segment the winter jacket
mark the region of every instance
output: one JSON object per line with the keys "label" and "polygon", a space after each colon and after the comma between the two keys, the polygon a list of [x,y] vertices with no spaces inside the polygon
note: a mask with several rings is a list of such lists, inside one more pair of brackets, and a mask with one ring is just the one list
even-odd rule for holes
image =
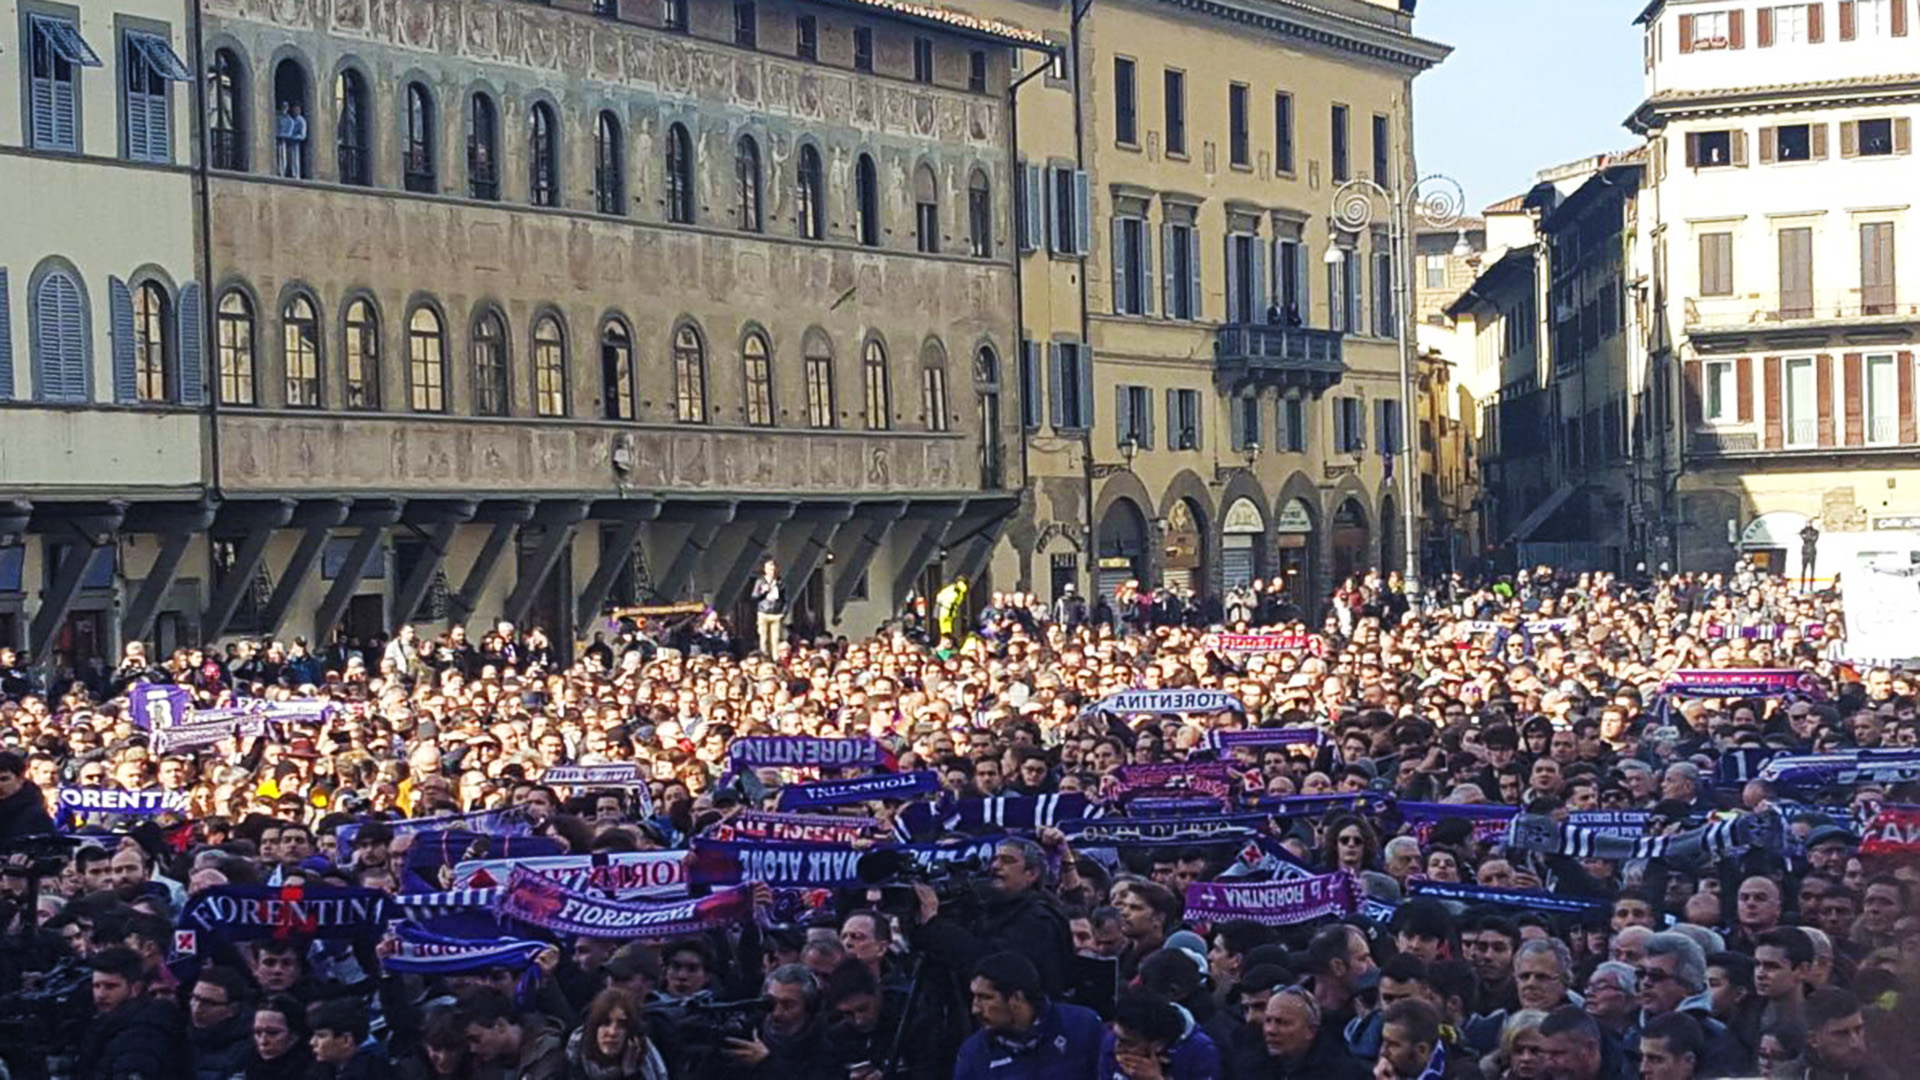
{"label": "winter jacket", "polygon": [[135,998],[95,1020],[83,1039],[74,1072],[75,1080],[187,1080],[191,1075],[191,1057],[186,1038],[184,1022],[178,1008],[168,1002],[150,998]]}
{"label": "winter jacket", "polygon": [[[1742,1063],[1735,1060],[1740,1050],[1726,1025],[1712,1015],[1710,993],[1703,992],[1680,1001],[1676,1011],[1688,1014],[1698,1022],[1705,1037],[1704,1050],[1698,1063],[1698,1074],[1705,1076],[1737,1076],[1752,1073],[1755,1062]],[[1624,1038],[1624,1049],[1629,1060],[1637,1059],[1642,1028],[1649,1019],[1643,1012],[1638,1016]]]}
{"label": "winter jacket", "polygon": [[961,1045],[953,1073],[954,1080],[1091,1080],[1100,1074],[1107,1030],[1097,1014],[1083,1007],[1045,1002],[1041,1006],[1032,1029],[1023,1038],[1009,1038],[984,1029],[975,1032]]}
{"label": "winter jacket", "polygon": [[17,839],[28,836],[53,833],[53,822],[46,808],[45,795],[35,783],[23,779],[21,788],[11,796],[0,800],[0,841]]}
{"label": "winter jacket", "polygon": [[979,959],[997,951],[1014,952],[1027,958],[1039,973],[1043,990],[1050,998],[1063,994],[1068,987],[1074,952],[1068,919],[1050,899],[1030,890],[1010,899],[997,897],[986,904],[984,917],[973,927],[966,927],[944,914],[913,930],[914,945],[925,950],[949,970],[964,978]]}
{"label": "winter jacket", "polygon": [[1317,1038],[1302,1059],[1293,1063],[1270,1055],[1263,1041],[1257,1042],[1237,1055],[1228,1074],[1236,1080],[1371,1080],[1372,1068],[1344,1051],[1342,1038]]}
{"label": "winter jacket", "polygon": [[192,1052],[192,1070],[195,1080],[227,1080],[243,1071],[253,1055],[252,1018],[251,1013],[242,1013],[211,1028],[190,1028],[187,1033]]}
{"label": "winter jacket", "polygon": [[[1163,1059],[1163,1076],[1170,1080],[1219,1080],[1223,1075],[1223,1055],[1205,1031],[1195,1024],[1191,1016],[1183,1007],[1182,1011],[1186,1026],[1183,1034],[1169,1049]],[[1127,1080],[1117,1065],[1115,1037],[1109,1032],[1104,1038],[1099,1076],[1100,1080]]]}

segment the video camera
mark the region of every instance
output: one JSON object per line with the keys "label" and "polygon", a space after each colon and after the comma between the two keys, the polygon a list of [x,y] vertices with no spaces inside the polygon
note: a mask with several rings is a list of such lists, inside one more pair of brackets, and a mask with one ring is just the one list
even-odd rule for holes
{"label": "video camera", "polygon": [[92,975],[90,968],[80,960],[69,957],[44,974],[34,987],[0,996],[0,1049],[14,1078],[60,1076],[67,1074],[62,1064],[68,1064],[96,1015],[91,993]]}
{"label": "video camera", "polygon": [[659,1025],[671,1032],[670,1043],[676,1050],[677,1065],[673,1075],[712,1076],[725,1062],[722,1053],[728,1039],[750,1040],[756,1037],[760,1023],[771,1009],[771,1003],[762,997],[732,1001],[697,1000],[646,1005],[643,1010],[650,1028]]}
{"label": "video camera", "polygon": [[915,886],[923,884],[932,888],[942,911],[964,919],[976,912],[981,904],[979,880],[986,868],[978,857],[925,863],[898,849],[885,849],[868,852],[858,860],[854,871],[862,884],[840,893],[841,918],[854,909],[867,908],[896,917],[909,926],[918,920],[919,901]]}

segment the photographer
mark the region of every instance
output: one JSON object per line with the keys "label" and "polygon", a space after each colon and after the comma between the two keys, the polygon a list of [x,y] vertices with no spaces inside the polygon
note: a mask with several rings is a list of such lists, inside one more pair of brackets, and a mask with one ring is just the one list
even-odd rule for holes
{"label": "photographer", "polygon": [[173,1005],[150,995],[150,980],[137,953],[121,945],[100,950],[91,960],[93,997],[98,1017],[83,1039],[74,1075],[79,1080],[188,1080],[191,1059],[180,1014]]}
{"label": "photographer", "polygon": [[721,1052],[727,1063],[720,1075],[728,1080],[843,1080],[847,1072],[838,1066],[828,1042],[822,1012],[822,994],[813,974],[801,965],[789,964],[775,969],[765,979],[762,993],[770,1009],[759,1030],[747,1039],[727,1038]]}
{"label": "photographer", "polygon": [[1000,844],[989,869],[983,916],[971,928],[943,911],[932,886],[917,882],[914,887],[920,900],[919,923],[908,936],[912,943],[952,972],[966,972],[978,956],[1008,951],[1025,958],[1037,970],[1042,991],[1052,998],[1066,991],[1074,949],[1068,918],[1043,886],[1047,868],[1046,854],[1038,843],[1022,839],[1010,839]]}

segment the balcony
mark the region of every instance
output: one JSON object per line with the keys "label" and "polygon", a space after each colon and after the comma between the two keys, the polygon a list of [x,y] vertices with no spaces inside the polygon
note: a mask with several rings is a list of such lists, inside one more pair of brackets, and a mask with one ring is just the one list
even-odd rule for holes
{"label": "balcony", "polygon": [[1768,330],[1820,329],[1836,325],[1889,326],[1920,322],[1920,296],[1901,294],[1890,288],[1871,288],[1797,294],[1750,294],[1728,297],[1690,297],[1685,299],[1685,327],[1690,334],[1739,333]]}
{"label": "balcony", "polygon": [[1759,450],[1757,433],[1750,431],[1694,431],[1689,440],[1689,455],[1696,457],[1707,457],[1753,453]]}
{"label": "balcony", "polygon": [[1263,323],[1222,324],[1217,330],[1215,345],[1216,375],[1236,390],[1250,385],[1286,389],[1302,389],[1316,395],[1339,383],[1344,373],[1343,335],[1336,331]]}

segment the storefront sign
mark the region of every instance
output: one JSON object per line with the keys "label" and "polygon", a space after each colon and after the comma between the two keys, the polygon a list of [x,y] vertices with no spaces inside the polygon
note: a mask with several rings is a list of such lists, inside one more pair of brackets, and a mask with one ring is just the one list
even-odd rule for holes
{"label": "storefront sign", "polygon": [[1311,513],[1306,504],[1301,499],[1292,499],[1282,509],[1275,527],[1276,532],[1286,534],[1300,534],[1311,533],[1313,529]]}

